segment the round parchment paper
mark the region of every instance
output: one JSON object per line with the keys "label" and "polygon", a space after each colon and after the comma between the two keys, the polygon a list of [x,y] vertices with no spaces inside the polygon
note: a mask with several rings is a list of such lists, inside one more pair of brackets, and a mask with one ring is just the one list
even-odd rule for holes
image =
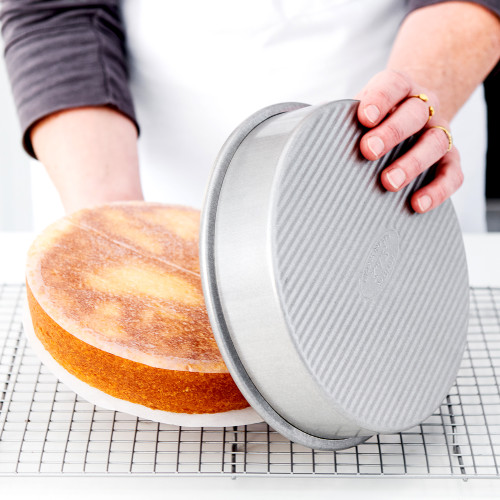
{"label": "round parchment paper", "polygon": [[127,413],[131,415],[167,424],[191,427],[226,427],[251,424],[264,421],[251,407],[245,409],[211,414],[189,414],[175,413],[151,409],[141,405],[113,397],[87,384],[71,374],[56,362],[37,337],[34,330],[27,302],[25,301],[23,312],[23,325],[25,334],[29,341],[30,346],[45,366],[64,384],[79,395],[91,403],[106,409]]}

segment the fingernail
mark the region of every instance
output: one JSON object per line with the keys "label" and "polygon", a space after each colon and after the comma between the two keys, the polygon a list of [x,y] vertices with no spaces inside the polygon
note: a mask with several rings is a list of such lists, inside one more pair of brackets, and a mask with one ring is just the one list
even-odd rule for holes
{"label": "fingernail", "polygon": [[425,211],[431,206],[432,202],[431,198],[427,195],[423,195],[425,196],[421,196],[417,201],[418,204],[421,211]]}
{"label": "fingernail", "polygon": [[380,115],[380,111],[378,107],[374,105],[369,105],[364,109],[364,113],[366,117],[371,123],[375,123],[377,119],[378,119]]}
{"label": "fingernail", "polygon": [[406,176],[405,172],[401,169],[400,168],[396,168],[386,173],[386,177],[388,181],[394,189],[398,189],[404,182],[406,180]]}
{"label": "fingernail", "polygon": [[384,144],[382,140],[377,136],[372,136],[367,139],[367,144],[372,153],[377,157],[381,154],[384,149]]}

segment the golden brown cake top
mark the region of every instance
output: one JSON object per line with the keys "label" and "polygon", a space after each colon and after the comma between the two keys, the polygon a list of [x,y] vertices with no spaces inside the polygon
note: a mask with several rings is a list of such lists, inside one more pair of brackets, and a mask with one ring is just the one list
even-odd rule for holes
{"label": "golden brown cake top", "polygon": [[142,202],[110,204],[80,211],[61,219],[47,228],[33,243],[28,253],[27,270],[27,282],[36,300],[50,317],[68,332],[90,345],[124,358],[156,367],[187,371],[214,372],[227,372],[210,327],[201,286],[198,255],[199,211],[184,207]]}

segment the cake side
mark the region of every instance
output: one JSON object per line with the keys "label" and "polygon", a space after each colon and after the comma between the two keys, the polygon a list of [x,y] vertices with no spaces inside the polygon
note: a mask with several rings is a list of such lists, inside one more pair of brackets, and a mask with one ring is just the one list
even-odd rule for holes
{"label": "cake side", "polygon": [[58,363],[70,373],[89,385],[117,398],[139,404],[149,408],[170,412],[191,414],[216,413],[242,409],[249,406],[232,379],[229,373],[205,373],[164,369],[146,365],[117,356],[88,344],[69,333],[48,316],[34,296],[28,284],[27,289],[28,303],[35,333],[45,348]]}

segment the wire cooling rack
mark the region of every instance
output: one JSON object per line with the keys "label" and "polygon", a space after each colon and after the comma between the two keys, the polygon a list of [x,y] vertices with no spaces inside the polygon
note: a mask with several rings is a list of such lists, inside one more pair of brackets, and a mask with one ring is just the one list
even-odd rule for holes
{"label": "wire cooling rack", "polygon": [[240,476],[244,475],[349,477],[358,476],[489,478],[500,476],[500,288],[472,288],[468,344],[456,383],[438,410],[422,424],[400,434],[374,436],[364,443],[348,450],[333,452],[314,450],[292,443],[265,424],[258,424],[228,428],[186,428],[156,423],[92,405],[64,386],[42,365],[26,343],[21,324],[21,305],[25,290],[23,285],[0,285],[0,475],[165,475]]}

